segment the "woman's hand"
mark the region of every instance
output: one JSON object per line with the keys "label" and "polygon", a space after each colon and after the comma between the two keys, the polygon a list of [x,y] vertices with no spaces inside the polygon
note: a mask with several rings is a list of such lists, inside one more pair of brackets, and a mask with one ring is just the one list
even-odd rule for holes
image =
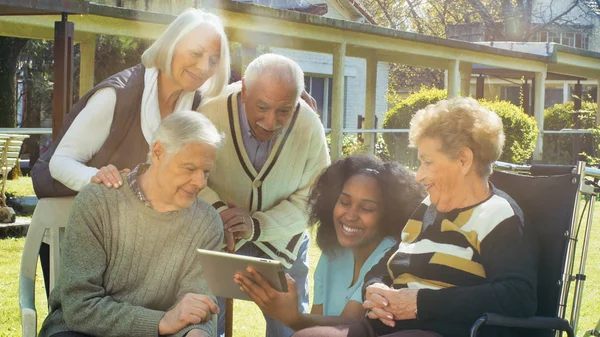
{"label": "woman's hand", "polygon": [[288,292],[280,292],[271,287],[261,276],[258,272],[251,268],[246,268],[251,277],[247,277],[239,273],[235,274],[234,280],[246,294],[248,294],[251,298],[259,307],[262,311],[287,326],[289,326],[298,321],[301,314],[298,308],[298,296],[296,287],[296,283],[290,275],[286,273],[286,277],[288,288]]}
{"label": "woman's hand", "polygon": [[318,112],[318,108],[316,100],[305,90],[304,90],[301,95],[301,99],[305,101],[310,107],[313,111]]}
{"label": "woman's hand", "polygon": [[368,311],[367,316],[372,319],[379,319],[385,324],[392,327],[395,326],[395,320],[407,320],[416,318],[417,300],[418,289],[401,289],[397,290],[389,287],[381,283],[376,283],[367,287],[363,307]]}
{"label": "woman's hand", "polygon": [[208,321],[213,313],[219,313],[219,308],[208,296],[200,294],[188,293],[177,303],[177,305],[165,314],[159,323],[159,333],[162,335],[167,335],[176,333],[190,324],[198,324],[202,322]]}
{"label": "woman's hand", "polygon": [[124,169],[119,171],[114,165],[110,164],[109,165],[101,167],[97,173],[90,180],[90,182],[100,184],[104,184],[108,188],[113,188],[117,189],[123,185],[123,181],[120,173],[126,173],[130,172],[130,169]]}

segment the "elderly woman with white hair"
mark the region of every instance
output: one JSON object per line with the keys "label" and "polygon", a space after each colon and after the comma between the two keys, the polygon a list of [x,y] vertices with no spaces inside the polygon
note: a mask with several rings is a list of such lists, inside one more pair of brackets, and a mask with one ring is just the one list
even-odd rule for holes
{"label": "elderly woman with white hair", "polygon": [[50,313],[43,324],[40,336],[67,337],[90,336],[210,336],[214,328],[211,316],[219,310],[208,290],[196,252],[196,248],[219,250],[223,237],[223,228],[219,215],[213,207],[196,196],[204,187],[224,137],[204,115],[190,111],[181,111],[166,117],[160,124],[153,137],[147,164],[139,164],[132,172],[122,174],[123,185],[120,189],[108,188],[102,184],[87,184],[75,198],[61,250],[60,279],[50,298]]}
{"label": "elderly woman with white hair", "polygon": [[[352,325],[341,328],[318,328],[298,332],[297,337],[326,336],[449,337],[468,336],[471,324],[485,312],[524,317],[534,315],[536,308],[536,282],[535,245],[525,233],[521,210],[507,194],[496,188],[489,182],[493,162],[499,158],[505,139],[501,120],[496,114],[481,106],[473,98],[455,98],[437,103],[417,112],[411,122],[409,137],[411,146],[416,147],[421,164],[415,177],[427,190],[429,194],[408,221],[402,232],[400,245],[388,252],[365,277],[363,307],[368,310],[367,317]],[[490,331],[494,335],[510,332],[502,330]]]}
{"label": "elderly woman with white hair", "polygon": [[51,197],[73,195],[90,182],[103,184],[107,187],[118,188],[123,184],[119,171],[131,169],[140,162],[144,162],[153,133],[162,119],[176,111],[196,109],[202,96],[213,96],[219,94],[228,83],[230,71],[230,62],[227,37],[220,19],[213,14],[192,8],[183,12],[167,27],[165,31],[142,55],[142,63],[112,76],[98,84],[78,101],[67,116],[62,132],[51,148],[43,154],[31,172],[37,197]]}

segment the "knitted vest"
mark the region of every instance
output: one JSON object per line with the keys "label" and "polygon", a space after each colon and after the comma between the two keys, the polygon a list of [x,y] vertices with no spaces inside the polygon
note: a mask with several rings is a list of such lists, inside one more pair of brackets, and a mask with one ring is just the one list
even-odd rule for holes
{"label": "knitted vest", "polygon": [[[66,116],[60,134],[47,151],[43,153],[32,168],[31,173],[34,190],[38,198],[68,196],[77,194],[77,192],[70,189],[52,177],[49,170],[49,163],[63,137],[77,116],[86,105],[89,98],[102,88],[112,87],[116,92],[116,101],[113,119],[108,137],[98,152],[87,162],[86,166],[99,168],[111,163],[119,169],[128,168],[132,169],[138,164],[146,161],[149,147],[143,135],[141,127],[141,104],[143,93],[145,68],[142,64],[138,64],[104,80],[83,96],[72,108]],[[191,108],[195,110],[199,104],[201,97],[197,91]]]}

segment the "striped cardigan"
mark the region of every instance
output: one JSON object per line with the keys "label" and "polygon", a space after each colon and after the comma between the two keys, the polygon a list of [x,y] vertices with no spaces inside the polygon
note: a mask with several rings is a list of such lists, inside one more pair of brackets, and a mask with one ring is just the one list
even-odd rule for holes
{"label": "striped cardigan", "polygon": [[[226,137],[226,141],[219,153],[208,179],[208,187],[201,191],[200,196],[215,207],[220,212],[227,209],[227,202],[231,201],[238,207],[248,209],[252,217],[253,228],[250,240],[272,258],[281,261],[287,269],[296,261],[298,249],[306,232],[308,222],[307,201],[310,187],[320,173],[330,162],[323,127],[317,114],[310,109],[303,101],[300,102],[288,127],[279,134],[268,158],[260,172],[256,172],[247,155],[240,129],[237,99],[242,87],[237,83],[229,86],[224,94],[204,102],[199,111],[205,114]],[[236,244],[236,251],[248,241],[242,240]]]}

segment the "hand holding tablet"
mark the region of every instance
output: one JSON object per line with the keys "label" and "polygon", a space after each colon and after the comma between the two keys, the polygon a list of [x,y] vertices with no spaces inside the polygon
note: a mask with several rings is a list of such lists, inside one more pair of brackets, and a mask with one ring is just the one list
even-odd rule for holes
{"label": "hand holding tablet", "polygon": [[253,301],[251,297],[246,294],[234,280],[234,276],[238,273],[245,276],[251,281],[253,278],[247,269],[249,267],[260,274],[263,280],[267,282],[274,290],[281,292],[287,292],[287,281],[283,269],[283,267],[279,261],[226,253],[218,252],[209,250],[197,249],[203,269],[203,273],[211,293],[216,296]]}

